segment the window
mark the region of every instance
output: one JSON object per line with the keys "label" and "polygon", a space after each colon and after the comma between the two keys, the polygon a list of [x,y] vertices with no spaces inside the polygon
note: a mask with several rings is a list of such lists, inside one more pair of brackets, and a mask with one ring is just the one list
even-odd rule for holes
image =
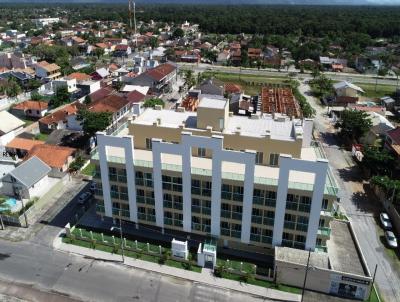
{"label": "window", "polygon": [[150,138],[146,138],[146,149],[151,150],[152,150],[152,139]]}
{"label": "window", "polygon": [[263,162],[263,152],[258,152],[256,153],[255,162],[257,164],[262,164]]}
{"label": "window", "polygon": [[319,219],[319,227],[324,227],[325,225],[325,219]]}
{"label": "window", "polygon": [[278,166],[279,156],[279,154],[273,153],[270,154],[269,165],[274,166]]}
{"label": "window", "polygon": [[328,208],[329,203],[328,199],[323,199],[322,204],[322,208],[323,210],[327,210]]}
{"label": "window", "polygon": [[205,157],[206,155],[206,148],[202,148],[200,147],[196,150],[198,151],[197,154],[198,157]]}
{"label": "window", "polygon": [[306,239],[305,236],[301,235],[296,235],[296,237],[295,237],[297,242],[305,243]]}
{"label": "window", "polygon": [[283,232],[282,239],[285,240],[293,240],[293,234],[285,232]]}

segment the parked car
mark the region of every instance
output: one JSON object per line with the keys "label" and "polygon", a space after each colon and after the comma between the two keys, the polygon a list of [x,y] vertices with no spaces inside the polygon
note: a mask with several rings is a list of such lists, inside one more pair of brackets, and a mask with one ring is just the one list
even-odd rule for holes
{"label": "parked car", "polygon": [[91,193],[89,192],[84,192],[86,193],[82,193],[79,197],[78,200],[78,204],[82,204],[81,205],[85,204],[86,201],[89,200],[90,196],[91,198]]}
{"label": "parked car", "polygon": [[96,187],[96,183],[95,182],[91,182],[90,187],[90,191],[93,193],[95,191]]}
{"label": "parked car", "polygon": [[397,240],[393,232],[391,231],[385,231],[385,238],[387,243],[390,248],[397,248],[398,244],[397,245]]}
{"label": "parked car", "polygon": [[388,214],[383,212],[383,213],[380,214],[380,221],[383,227],[383,228],[388,230],[392,229],[392,225],[389,217]]}

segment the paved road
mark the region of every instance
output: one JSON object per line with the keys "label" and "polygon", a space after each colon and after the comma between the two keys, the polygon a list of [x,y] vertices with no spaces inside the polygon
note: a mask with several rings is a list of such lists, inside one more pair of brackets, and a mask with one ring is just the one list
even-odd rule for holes
{"label": "paved road", "polygon": [[[245,301],[254,302],[266,300],[237,292],[209,286],[137,269],[130,268],[111,262],[107,262],[86,258],[53,250],[52,241],[62,228],[80,208],[77,204],[75,198],[57,214],[56,211],[59,203],[46,213],[44,219],[51,222],[40,229],[37,234],[27,241],[16,242],[0,240],[0,293],[32,301],[66,302],[79,301],[158,301],[162,302],[193,301],[201,302],[205,301],[238,302]],[[9,282],[8,286],[5,282]]]}
{"label": "paved road", "polygon": [[[287,72],[286,70],[278,71],[275,69],[256,69],[233,67],[221,66],[217,65],[201,64],[186,64],[178,63],[180,69],[191,69],[197,72],[203,72],[207,71],[214,72],[221,72],[237,74],[242,73],[240,74],[257,75],[275,77],[286,77],[288,74],[294,72],[292,71]],[[351,81],[355,83],[374,84],[376,83],[376,76],[372,75],[352,74],[325,72],[326,75],[333,80],[340,81],[346,80]],[[391,85],[395,86],[399,84],[396,78],[388,77],[383,78],[379,76],[378,80],[378,84]],[[311,78],[311,74],[307,73],[301,74],[297,71],[293,73],[297,73],[299,77],[307,78]]]}
{"label": "paved road", "polygon": [[306,85],[302,84],[299,89],[306,96],[317,112],[315,120],[315,126],[320,135],[320,139],[323,143],[329,161],[341,189],[340,191],[341,205],[344,210],[351,221],[362,250],[372,275],[376,264],[378,264],[376,279],[377,284],[384,301],[400,301],[400,281],[399,264],[394,262],[387,254],[381,240],[381,231],[376,219],[382,206],[374,199],[374,195],[368,192],[360,172],[354,163],[349,152],[339,148],[334,132],[333,126],[326,116],[326,108],[320,106],[314,98],[306,95],[310,88]]}

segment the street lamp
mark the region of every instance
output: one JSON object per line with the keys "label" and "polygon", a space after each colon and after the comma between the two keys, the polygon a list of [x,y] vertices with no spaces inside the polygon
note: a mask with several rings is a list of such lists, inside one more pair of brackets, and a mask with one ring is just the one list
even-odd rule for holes
{"label": "street lamp", "polygon": [[304,295],[306,286],[307,276],[309,268],[309,264],[311,253],[311,249],[309,249],[308,254],[307,265],[306,267],[304,281],[302,291],[301,298],[301,302],[303,302]]}
{"label": "street lamp", "polygon": [[[111,231],[115,230],[119,230],[120,234],[121,248],[122,261],[124,264],[124,250],[123,241],[122,226],[122,222],[120,218],[119,219],[119,227],[114,227],[116,226],[111,227]],[[121,217],[121,211],[119,211],[119,217]]]}

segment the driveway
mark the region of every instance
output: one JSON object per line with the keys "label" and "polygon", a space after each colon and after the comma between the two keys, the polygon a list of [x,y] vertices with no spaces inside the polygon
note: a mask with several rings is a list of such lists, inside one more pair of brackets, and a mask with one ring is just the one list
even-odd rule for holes
{"label": "driveway", "polygon": [[340,188],[340,204],[342,208],[351,222],[372,275],[377,264],[378,266],[376,277],[376,283],[381,295],[386,302],[391,301],[400,301],[400,283],[399,262],[388,255],[381,240],[381,231],[376,218],[383,207],[376,199],[374,194],[368,190],[367,181],[362,178],[362,174],[352,159],[351,152],[341,149],[337,141],[334,128],[332,123],[326,115],[327,109],[319,104],[319,100],[317,100],[313,97],[308,95],[309,89],[309,85],[301,84],[299,88],[301,92],[305,95],[310,104],[316,109],[317,113],[315,120],[315,127],[318,139],[323,145],[332,169]]}

